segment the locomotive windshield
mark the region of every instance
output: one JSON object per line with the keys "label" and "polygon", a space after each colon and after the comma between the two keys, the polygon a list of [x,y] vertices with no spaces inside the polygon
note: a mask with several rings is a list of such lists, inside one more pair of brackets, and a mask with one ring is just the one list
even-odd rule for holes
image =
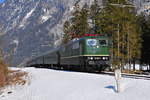
{"label": "locomotive windshield", "polygon": [[108,41],[104,39],[96,40],[98,39],[87,39],[86,44],[89,46],[93,46],[91,47],[99,45],[100,46],[107,46],[108,45]]}
{"label": "locomotive windshield", "polygon": [[102,46],[106,46],[107,45],[107,41],[105,40],[99,40],[99,44]]}
{"label": "locomotive windshield", "polygon": [[97,40],[95,39],[87,39],[87,45],[90,46],[96,46],[97,44]]}

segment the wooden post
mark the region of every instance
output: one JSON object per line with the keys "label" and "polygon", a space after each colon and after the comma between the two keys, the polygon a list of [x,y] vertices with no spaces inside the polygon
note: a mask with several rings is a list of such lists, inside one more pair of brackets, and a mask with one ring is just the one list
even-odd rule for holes
{"label": "wooden post", "polygon": [[120,69],[116,69],[115,72],[115,77],[116,83],[117,89],[116,87],[117,91],[116,89],[117,93],[121,92],[121,70]]}

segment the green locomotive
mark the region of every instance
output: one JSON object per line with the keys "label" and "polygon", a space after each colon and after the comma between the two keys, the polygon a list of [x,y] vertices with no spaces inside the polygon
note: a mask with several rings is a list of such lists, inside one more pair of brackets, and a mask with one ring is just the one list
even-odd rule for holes
{"label": "green locomotive", "polygon": [[44,66],[52,68],[56,68],[71,69],[76,69],[84,71],[96,71],[103,70],[110,67],[110,54],[109,50],[110,46],[109,39],[105,36],[97,36],[93,35],[95,36],[86,36],[83,38],[81,38],[75,39],[66,44],[59,47],[41,56],[35,58],[28,62],[27,61],[27,66],[33,66],[35,67],[42,66],[40,67]]}
{"label": "green locomotive", "polygon": [[101,36],[89,36],[82,38],[78,40],[74,40],[67,44],[63,46],[62,47],[59,52],[60,52],[60,65],[67,66],[74,68],[78,68],[78,69],[90,71],[95,70],[102,70],[108,67],[109,67],[110,56],[109,49],[109,39],[107,37]]}

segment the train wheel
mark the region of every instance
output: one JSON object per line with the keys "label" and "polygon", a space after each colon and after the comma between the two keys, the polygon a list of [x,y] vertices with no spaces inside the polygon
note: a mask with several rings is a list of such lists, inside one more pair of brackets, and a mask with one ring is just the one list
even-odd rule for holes
{"label": "train wheel", "polygon": [[94,69],[90,66],[87,66],[86,68],[87,72],[92,72],[93,70]]}

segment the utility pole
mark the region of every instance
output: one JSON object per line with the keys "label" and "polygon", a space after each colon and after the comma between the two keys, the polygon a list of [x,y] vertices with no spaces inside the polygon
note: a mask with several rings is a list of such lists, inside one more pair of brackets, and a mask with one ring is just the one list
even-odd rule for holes
{"label": "utility pole", "polygon": [[[120,59],[120,42],[119,44],[120,40],[120,29],[119,31],[120,24],[118,24],[118,62]],[[120,63],[118,66],[119,69],[120,65]]]}
{"label": "utility pole", "polygon": [[127,43],[127,47],[128,53],[127,51],[128,60],[127,58],[128,66],[128,71],[130,68],[130,43],[129,45],[130,41],[129,32],[129,26],[127,29],[127,36],[128,40]]}
{"label": "utility pole", "polygon": [[[120,42],[119,44],[120,40],[120,32],[119,28],[120,30],[120,25],[118,23],[118,62],[120,59],[120,54],[119,56],[120,50]],[[120,68],[120,64],[119,62],[118,68]],[[118,0],[118,4],[119,4],[119,0]]]}

